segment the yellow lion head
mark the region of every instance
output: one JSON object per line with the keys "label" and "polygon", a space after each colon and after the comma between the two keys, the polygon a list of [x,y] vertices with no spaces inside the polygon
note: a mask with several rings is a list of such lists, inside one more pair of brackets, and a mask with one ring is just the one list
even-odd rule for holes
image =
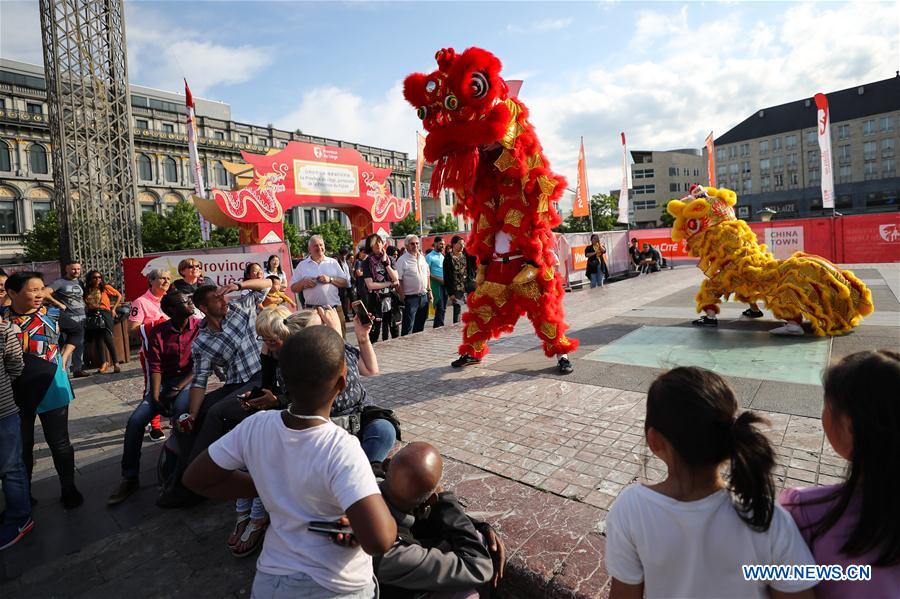
{"label": "yellow lion head", "polygon": [[736,219],[733,207],[736,203],[736,195],[734,191],[723,188],[702,187],[698,185],[693,187],[690,195],[678,200],[670,200],[667,205],[667,212],[675,218],[672,228],[671,236],[674,241],[688,239],[693,236],[723,222]]}

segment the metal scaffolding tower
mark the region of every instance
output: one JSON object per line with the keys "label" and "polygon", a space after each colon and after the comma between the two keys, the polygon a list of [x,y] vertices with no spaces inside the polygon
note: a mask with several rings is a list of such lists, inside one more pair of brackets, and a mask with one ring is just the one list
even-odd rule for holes
{"label": "metal scaffolding tower", "polygon": [[139,212],[135,179],[134,148],[127,69],[123,0],[39,0],[49,111],[56,207],[59,218],[61,258],[81,260],[85,267],[101,270],[110,282],[122,283],[120,261],[124,256],[142,256]]}

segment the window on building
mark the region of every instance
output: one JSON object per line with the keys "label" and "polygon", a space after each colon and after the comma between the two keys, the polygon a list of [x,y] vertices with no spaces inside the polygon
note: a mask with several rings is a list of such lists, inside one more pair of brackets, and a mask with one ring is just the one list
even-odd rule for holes
{"label": "window on building", "polygon": [[314,214],[312,209],[304,209],[304,218],[305,228],[308,230],[314,226]]}
{"label": "window on building", "polygon": [[214,166],[214,169],[216,184],[222,187],[228,186],[228,179],[227,172],[221,162],[217,162]]}
{"label": "window on building", "polygon": [[760,172],[762,173],[766,173],[769,171],[770,167],[770,159],[766,158],[767,159],[761,159],[760,162]]}
{"label": "window on building", "polygon": [[778,170],[783,170],[784,160],[782,156],[775,156],[772,160],[773,169]]}
{"label": "window on building", "polygon": [[785,149],[790,150],[795,149],[797,145],[797,135],[794,134],[785,136]]}
{"label": "window on building", "polygon": [[679,175],[678,174],[678,168],[676,167],[669,167],[668,171],[668,175],[671,177]]}
{"label": "window on building", "polygon": [[817,138],[818,132],[815,130],[806,132],[806,145],[813,145],[817,144]]}
{"label": "window on building", "polygon": [[796,168],[797,164],[797,153],[790,153],[792,154],[787,154],[786,159],[787,165],[789,169]]}
{"label": "window on building", "polygon": [[843,183],[851,181],[852,171],[851,166],[845,165],[839,167],[839,182]]}
{"label": "window on building", "polygon": [[[445,206],[452,206],[453,200],[453,196],[451,191],[449,190],[444,190],[443,193]],[[425,195],[424,193],[423,191],[423,195]]]}
{"label": "window on building", "polygon": [[744,179],[742,182],[742,193],[747,194],[752,193],[752,179],[747,178],[749,179]]}
{"label": "window on building", "polygon": [[808,165],[813,165],[819,163],[819,155],[818,151],[813,150],[807,152]]}
{"label": "window on building", "polygon": [[319,223],[320,225],[326,223],[328,220],[328,211],[325,209],[321,209],[318,211]]}
{"label": "window on building", "polygon": [[723,165],[721,165],[717,167],[717,171],[716,175],[718,180],[724,180],[726,176],[727,168]]}
{"label": "window on building", "polygon": [[767,140],[759,140],[758,145],[759,153],[764,153],[768,152],[769,148],[769,141]]}
{"label": "window on building", "polygon": [[733,177],[737,177],[739,165],[737,163],[733,163],[728,165],[728,170],[729,174]]}
{"label": "window on building", "polygon": [[810,185],[818,185],[820,181],[820,172],[819,168],[809,169],[809,181]]}
{"label": "window on building", "polygon": [[260,137],[258,146],[259,145],[263,147],[268,147],[268,140],[265,138],[261,138]]}
{"label": "window on building", "polygon": [[178,183],[178,170],[176,161],[172,157],[168,157],[164,159],[163,165],[164,169],[164,174],[166,182],[174,183]]}
{"label": "window on building", "polygon": [[694,170],[693,168],[693,175],[694,177],[698,177],[700,173],[699,174],[699,169],[695,168]]}
{"label": "window on building", "polygon": [[152,181],[153,177],[153,172],[151,160],[147,155],[139,154],[137,158],[139,179],[143,181]]}
{"label": "window on building", "polygon": [[864,163],[864,175],[866,179],[871,179],[877,177],[877,161],[868,161]]}
{"label": "window on building", "polygon": [[847,162],[851,161],[851,147],[848,143],[848,145],[843,145],[839,146],[838,151],[838,156],[839,160]]}
{"label": "window on building", "polygon": [[772,149],[773,151],[777,151],[781,150],[782,146],[782,139],[779,137],[774,137],[772,141]]}
{"label": "window on building", "polygon": [[799,183],[799,175],[797,171],[791,171],[793,172],[789,172],[789,181],[791,186],[797,186]]}
{"label": "window on building", "polygon": [[748,156],[750,153],[750,144],[748,143],[743,143],[740,147],[740,155],[743,156]]}
{"label": "window on building", "polygon": [[842,124],[837,126],[838,132],[838,139],[849,139],[849,124]]}
{"label": "window on building", "polygon": [[885,178],[893,177],[896,176],[896,160],[892,158],[882,159],[882,176]]}
{"label": "window on building", "polygon": [[880,118],[880,129],[882,132],[891,131],[894,129],[894,116],[886,116]]}
{"label": "window on building", "polygon": [[5,110],[6,108],[6,100],[2,98],[0,98],[0,110]]}
{"label": "window on building", "polygon": [[12,171],[11,155],[9,146],[4,142],[0,141],[0,171],[4,172],[8,172]]}
{"label": "window on building", "polygon": [[882,139],[882,145],[881,143],[883,157],[892,156],[895,150],[895,139],[892,138]]}
{"label": "window on building", "polygon": [[672,192],[679,192],[681,191],[681,187],[680,183],[670,183],[669,186],[669,191]]}
{"label": "window on building", "polygon": [[741,164],[741,173],[745,175],[750,174],[751,170],[750,163],[750,161],[743,161]]}
{"label": "window on building", "polygon": [[35,174],[48,174],[49,172],[47,153],[46,149],[42,145],[36,144],[32,144],[29,149],[29,164],[31,172]]}
{"label": "window on building", "polygon": [[224,140],[225,138],[224,133],[220,131],[215,131],[214,134],[214,139],[219,140]]}
{"label": "window on building", "polygon": [[863,135],[870,135],[874,134],[876,130],[875,123],[875,119],[869,119],[863,122]]}
{"label": "window on building", "polygon": [[28,114],[33,115],[43,115],[43,105],[39,103],[35,103],[27,102],[26,106]]}
{"label": "window on building", "polygon": [[779,189],[783,187],[784,185],[784,178],[783,174],[775,174],[774,177],[774,183],[775,189]]}
{"label": "window on building", "polygon": [[719,162],[724,161],[725,159],[726,154],[724,149],[722,148],[717,148],[716,151],[716,160]]}
{"label": "window on building", "polygon": [[635,210],[648,210],[653,209],[657,207],[656,200],[637,200],[633,202],[633,206]]}
{"label": "window on building", "polygon": [[138,129],[145,130],[149,129],[149,123],[147,119],[135,119],[135,127]]}
{"label": "window on building", "polygon": [[769,175],[765,175],[760,178],[760,186],[761,192],[765,192],[769,190],[771,186],[771,178]]}
{"label": "window on building", "polygon": [[401,197],[404,198],[409,198],[408,184],[405,180],[400,182],[401,188]]}
{"label": "window on building", "polygon": [[52,202],[48,201],[33,201],[32,206],[33,222],[36,224],[42,220],[52,209]]}
{"label": "window on building", "polygon": [[156,209],[155,204],[151,203],[141,203],[140,207],[141,209],[141,213],[144,214],[154,212],[156,212]]}
{"label": "window on building", "polygon": [[730,145],[728,149],[729,155],[729,159],[733,159],[737,157],[737,146],[735,145]]}
{"label": "window on building", "polygon": [[0,201],[0,234],[5,234],[7,235],[19,233],[15,201],[9,200]]}
{"label": "window on building", "polygon": [[249,137],[246,135],[240,135],[239,137],[240,143],[244,143],[245,144],[249,143]]}
{"label": "window on building", "polygon": [[167,134],[173,134],[175,133],[175,129],[174,124],[166,123],[165,122],[162,126],[163,128],[163,132]]}
{"label": "window on building", "polygon": [[876,141],[868,141],[863,144],[863,154],[864,160],[874,160],[876,156]]}

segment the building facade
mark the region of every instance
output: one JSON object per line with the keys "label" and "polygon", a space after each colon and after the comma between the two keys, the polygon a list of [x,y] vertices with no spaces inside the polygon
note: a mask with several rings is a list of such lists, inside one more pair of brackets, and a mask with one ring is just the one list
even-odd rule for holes
{"label": "building facade", "polygon": [[[22,235],[53,208],[53,192],[51,146],[43,67],[0,58],[0,262],[17,261],[23,252]],[[195,98],[196,123],[199,135],[198,148],[207,187],[230,188],[235,182],[223,166],[222,161],[241,162],[240,151],[263,154],[272,148],[282,148],[293,140],[329,146],[355,148],[370,164],[393,169],[388,181],[389,190],[400,199],[411,199],[415,164],[405,152],[373,147],[351,142],[280,130],[270,125],[262,126],[233,121],[229,104]],[[194,189],[188,152],[183,95],[132,85],[131,90],[138,198],[141,210],[160,212],[180,201],[188,200]],[[337,209],[297,206],[285,212],[285,220],[302,231],[331,220],[337,220],[349,228],[349,219]]]}
{"label": "building facade", "polygon": [[692,183],[708,184],[707,168],[701,151],[696,149],[677,149],[668,151],[636,150],[631,152],[633,163],[631,167],[632,186],[629,191],[630,207],[630,218],[637,228],[652,228],[662,225],[661,217],[666,203],[673,198],[680,198],[688,192]]}
{"label": "building facade", "polygon": [[[737,216],[747,220],[759,220],[759,214],[766,209],[775,211],[774,218],[797,218],[830,215],[832,210],[823,210],[821,199],[821,172],[817,130],[817,108],[811,97],[776,106],[761,109],[715,140],[716,184],[734,190],[738,193]],[[900,124],[900,73],[892,78],[826,94],[829,102],[836,210],[842,214],[897,211],[900,186],[897,167],[898,128]]]}

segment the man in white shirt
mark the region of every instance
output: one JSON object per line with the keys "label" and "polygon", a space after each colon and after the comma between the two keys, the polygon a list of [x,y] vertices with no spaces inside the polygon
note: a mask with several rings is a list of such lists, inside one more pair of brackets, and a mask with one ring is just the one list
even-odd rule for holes
{"label": "man in white shirt", "polygon": [[420,250],[420,239],[415,235],[411,234],[406,237],[405,242],[406,252],[397,260],[396,268],[400,282],[400,294],[405,306],[401,328],[401,336],[422,331],[428,316],[429,305],[432,300],[432,292],[430,286],[430,272],[426,261]]}
{"label": "man in white shirt", "polygon": [[335,259],[328,257],[325,253],[325,243],[321,235],[313,235],[308,242],[309,257],[299,263],[293,273],[291,281],[291,290],[297,293],[302,293],[306,309],[318,307],[337,309],[340,319],[342,331],[346,337],[346,327],[345,316],[342,309],[339,288],[349,288],[350,284],[349,276]]}

